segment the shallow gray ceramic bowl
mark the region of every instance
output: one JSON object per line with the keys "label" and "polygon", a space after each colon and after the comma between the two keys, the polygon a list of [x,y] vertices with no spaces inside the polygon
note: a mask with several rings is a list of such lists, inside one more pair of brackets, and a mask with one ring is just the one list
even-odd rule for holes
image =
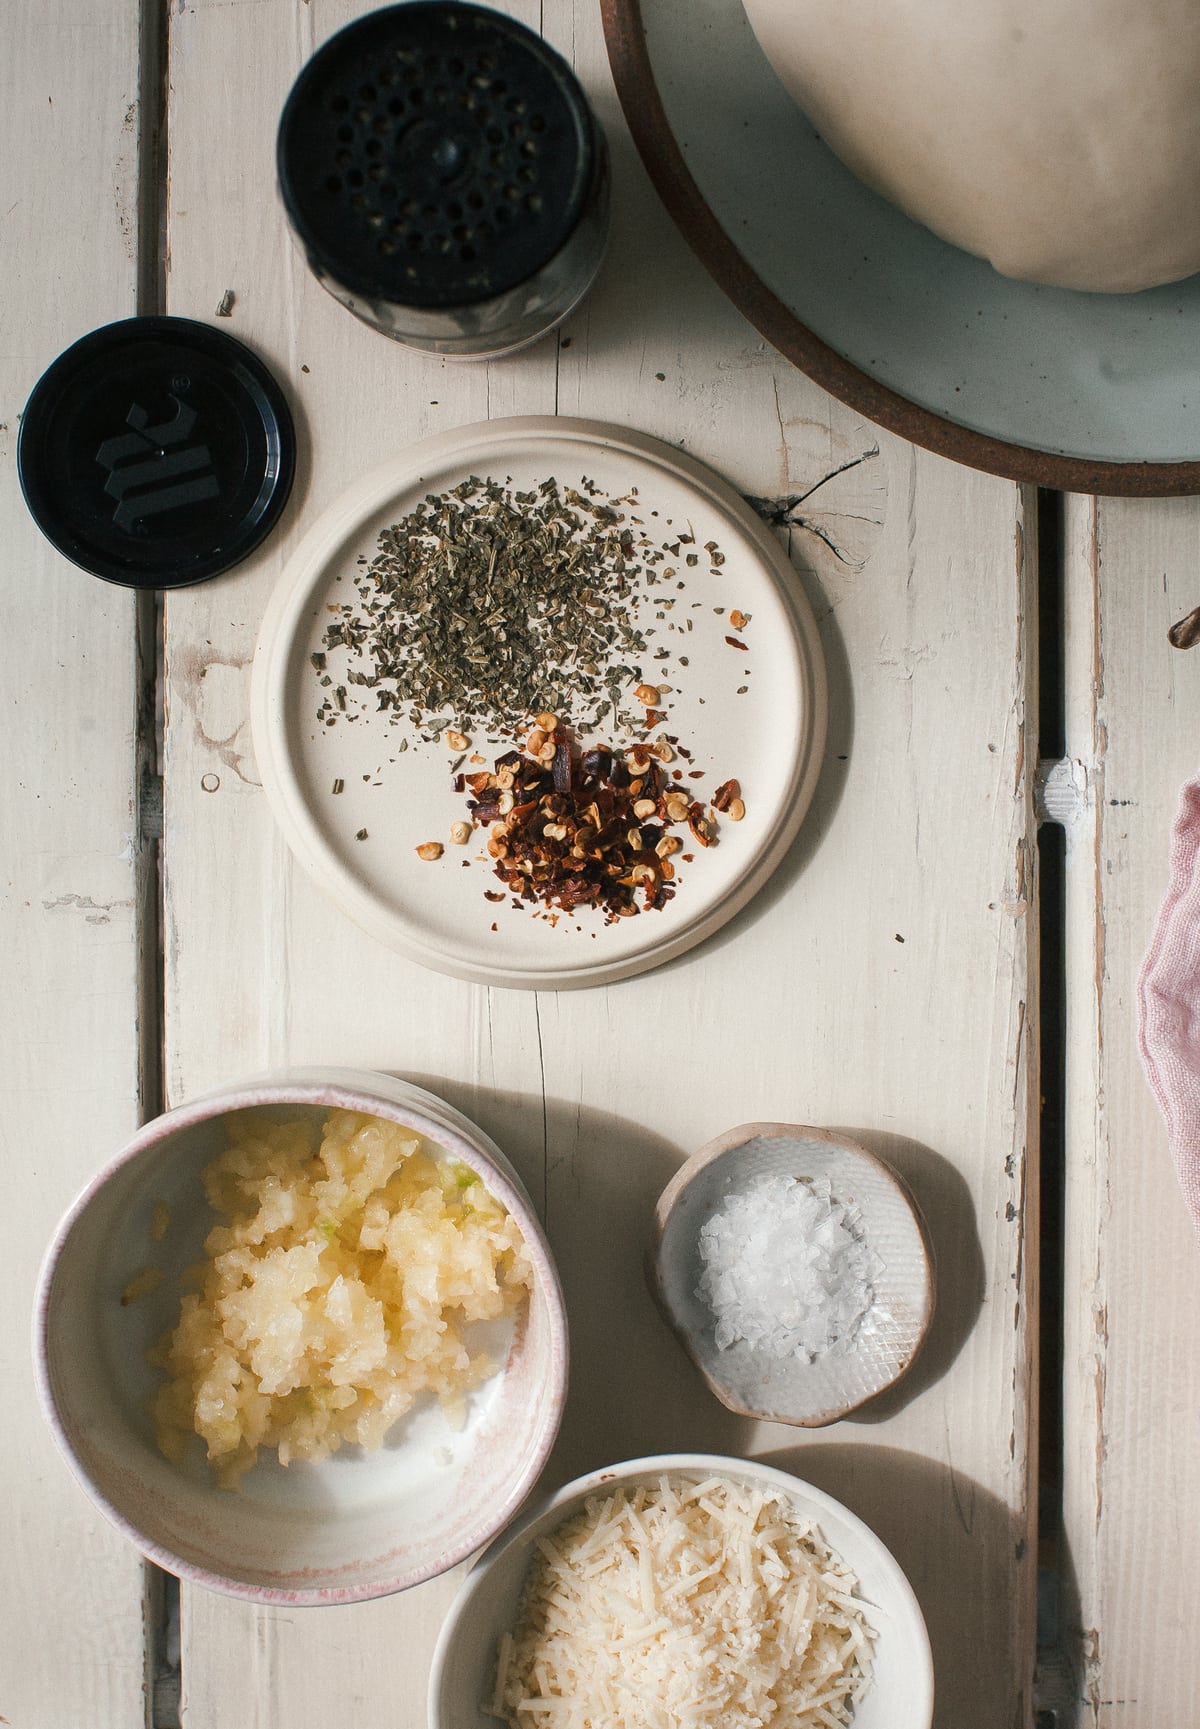
{"label": "shallow gray ceramic bowl", "polygon": [[879,1538],[854,1513],[826,1493],[777,1468],[753,1460],[697,1454],[673,1454],[634,1459],[592,1472],[532,1505],[477,1561],[442,1626],[433,1659],[428,1706],[428,1729],[496,1729],[497,1721],[483,1707],[492,1694],[500,1636],[514,1625],[524,1578],[537,1542],[582,1507],[588,1496],[669,1476],[693,1482],[717,1474],[787,1495],[801,1515],[815,1519],[825,1540],[857,1575],[866,1618],[876,1635],[873,1647],[874,1680],[853,1716],[853,1729],[929,1729],[933,1707],[934,1681],[929,1640],[920,1607],[901,1568]]}
{"label": "shallow gray ceramic bowl", "polygon": [[[222,1592],[262,1602],[343,1603],[396,1592],[444,1571],[488,1542],[515,1514],[540,1473],[560,1423],[567,1378],[567,1330],[559,1279],[537,1216],[512,1166],[487,1136],[443,1100],[389,1075],[334,1069],[268,1076],[206,1096],[149,1122],[84,1191],[58,1229],[43,1266],[35,1314],[35,1358],[42,1405],[68,1464],[93,1502],[131,1542],[165,1569]],[[145,1363],[145,1352],[178,1318],[176,1274],[198,1259],[213,1218],[200,1183],[200,1170],[226,1144],[221,1119],[230,1112],[281,1108],[321,1119],[331,1107],[355,1110],[403,1123],[476,1170],[521,1226],[536,1269],[535,1295],[522,1318],[495,1325],[485,1342],[505,1367],[471,1396],[465,1428],[453,1432],[435,1404],[413,1409],[376,1452],[347,1447],[322,1464],[296,1462],[286,1469],[265,1449],[236,1492],[217,1487],[198,1440],[181,1468],[168,1463],[156,1446],[147,1407],[162,1377]],[[130,1280],[155,1259],[168,1275],[153,1294],[123,1308],[119,1297]],[[159,1246],[149,1238],[151,1214],[160,1200],[170,1207],[172,1226]]]}
{"label": "shallow gray ceramic bowl", "polygon": [[[773,1123],[754,1123],[734,1128],[709,1142],[682,1166],[660,1196],[656,1209],[652,1285],[662,1310],[715,1396],[736,1413],[807,1428],[833,1423],[898,1381],[913,1361],[933,1317],[933,1273],[924,1227],[914,1200],[895,1171],[861,1146],[821,1128]],[[721,1349],[716,1344],[712,1311],[696,1291],[703,1268],[699,1250],[699,1230],[726,1198],[759,1175],[776,1172],[829,1182],[832,1199],[858,1207],[864,1234],[884,1265],[874,1282],[875,1300],[845,1354],[828,1353],[809,1364],[794,1356],[781,1360],[742,1340]]]}

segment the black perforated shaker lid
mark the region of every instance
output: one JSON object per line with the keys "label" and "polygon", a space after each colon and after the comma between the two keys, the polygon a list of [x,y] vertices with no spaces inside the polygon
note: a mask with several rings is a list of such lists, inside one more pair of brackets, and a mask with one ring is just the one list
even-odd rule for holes
{"label": "black perforated shaker lid", "polygon": [[370,13],[337,33],[306,62],[285,104],[278,135],[277,168],[284,207],[315,269],[365,299],[432,309],[473,305],[507,292],[538,272],[569,240],[587,200],[599,150],[594,120],[573,73],[562,58],[527,27],[491,9],[450,0],[411,0]]}
{"label": "black perforated shaker lid", "polygon": [[173,317],[142,317],[113,323],[87,335],[58,356],[35,385],[23,414],[17,448],[18,473],[25,501],[43,533],[66,557],[98,577],[134,588],[174,588],[202,580],[231,568],[258,546],[279,518],[290,491],[296,462],[293,422],[281,388],[263,363],[243,344],[208,325]]}

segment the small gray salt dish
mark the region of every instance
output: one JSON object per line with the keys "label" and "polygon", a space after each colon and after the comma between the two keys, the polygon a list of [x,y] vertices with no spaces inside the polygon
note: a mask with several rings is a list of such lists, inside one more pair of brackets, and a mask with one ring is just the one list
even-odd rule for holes
{"label": "small gray salt dish", "polygon": [[859,1145],[818,1127],[755,1122],[729,1130],[705,1145],[682,1166],[660,1196],[656,1209],[652,1282],[659,1305],[715,1396],[737,1414],[815,1428],[834,1423],[897,1382],[910,1367],[929,1327],[934,1303],[933,1274],[923,1221],[907,1188],[891,1167]]}

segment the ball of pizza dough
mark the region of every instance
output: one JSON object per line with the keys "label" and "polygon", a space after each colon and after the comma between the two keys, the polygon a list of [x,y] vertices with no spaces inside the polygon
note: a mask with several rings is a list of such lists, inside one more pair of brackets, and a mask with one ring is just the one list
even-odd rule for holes
{"label": "ball of pizza dough", "polygon": [[1021,280],[1086,290],[1122,293],[1184,278],[1200,269],[1200,0],[744,0],[751,25],[781,80],[835,152],[865,181],[942,237],[991,261],[999,272]]}

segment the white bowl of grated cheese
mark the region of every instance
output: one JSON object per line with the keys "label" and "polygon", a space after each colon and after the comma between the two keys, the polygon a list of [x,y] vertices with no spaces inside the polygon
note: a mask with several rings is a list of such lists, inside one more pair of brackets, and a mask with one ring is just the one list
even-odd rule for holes
{"label": "white bowl of grated cheese", "polygon": [[743,1729],[776,1718],[790,1729],[930,1729],[933,1705],[933,1663],[921,1609],[901,1568],[871,1529],[832,1497],[779,1469],[752,1460],[675,1453],[633,1460],[582,1477],[527,1511],[477,1562],[443,1625],[433,1659],[428,1709],[429,1729],[545,1729],[585,1729],[600,1722],[612,1729]]}
{"label": "white bowl of grated cheese", "polygon": [[933,1268],[921,1215],[907,1187],[890,1166],[863,1147],[827,1129],[762,1121],[731,1129],[707,1143],[676,1172],[656,1205],[652,1285],[659,1305],[715,1396],[740,1415],[816,1428],[838,1420],[897,1382],[908,1371],[928,1331],[934,1304]]}
{"label": "white bowl of grated cheese", "polygon": [[215,1590],[259,1602],[310,1605],[349,1603],[398,1591],[448,1570],[503,1530],[539,1477],[559,1426],[567,1378],[567,1327],[558,1276],[536,1213],[515,1169],[485,1133],[441,1099],[391,1075],[330,1068],[261,1077],[194,1100],[146,1124],[90,1184],[61,1223],[42,1266],[33,1345],[42,1404],[54,1436],[85,1493],[126,1537],[160,1566]]}

